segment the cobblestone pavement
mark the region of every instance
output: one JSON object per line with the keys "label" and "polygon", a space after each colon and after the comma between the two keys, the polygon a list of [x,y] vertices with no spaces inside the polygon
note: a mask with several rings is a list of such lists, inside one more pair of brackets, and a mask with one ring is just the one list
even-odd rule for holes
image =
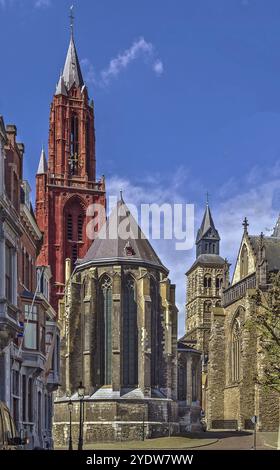
{"label": "cobblestone pavement", "polygon": [[[208,431],[210,432],[200,433],[198,438],[205,439],[218,439],[218,441],[210,445],[205,445],[198,450],[249,450],[253,449],[254,443],[254,437],[253,433],[247,432],[217,431]],[[273,450],[273,442],[269,440],[263,435],[257,433],[257,450]]]}

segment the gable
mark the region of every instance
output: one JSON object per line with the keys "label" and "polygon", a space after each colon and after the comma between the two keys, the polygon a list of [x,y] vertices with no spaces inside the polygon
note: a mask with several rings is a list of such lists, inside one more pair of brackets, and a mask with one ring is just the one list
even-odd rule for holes
{"label": "gable", "polygon": [[256,257],[255,248],[252,244],[250,240],[250,236],[248,234],[244,234],[241,242],[237,259],[232,279],[232,285],[238,283],[243,277],[247,277],[246,276],[242,276],[242,258],[245,251],[246,250],[247,250],[248,260],[248,267],[247,276],[254,273],[256,270]]}

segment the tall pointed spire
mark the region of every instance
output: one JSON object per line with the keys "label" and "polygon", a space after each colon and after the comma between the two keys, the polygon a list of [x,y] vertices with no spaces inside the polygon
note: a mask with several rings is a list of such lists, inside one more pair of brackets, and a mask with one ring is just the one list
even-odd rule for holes
{"label": "tall pointed spire", "polygon": [[40,158],[40,159],[37,172],[38,175],[47,173],[47,164],[45,152],[44,147],[42,147]]}
{"label": "tall pointed spire", "polygon": [[219,254],[219,247],[220,237],[214,223],[209,205],[209,201],[207,197],[206,207],[202,222],[197,234],[196,244],[197,246],[197,257],[201,254]]}
{"label": "tall pointed spire", "polygon": [[78,57],[74,41],[73,28],[73,23],[74,19],[73,12],[73,5],[70,10],[70,25],[71,31],[70,42],[67,54],[62,76],[66,87],[68,92],[74,84],[81,89],[84,83],[81,71]]}

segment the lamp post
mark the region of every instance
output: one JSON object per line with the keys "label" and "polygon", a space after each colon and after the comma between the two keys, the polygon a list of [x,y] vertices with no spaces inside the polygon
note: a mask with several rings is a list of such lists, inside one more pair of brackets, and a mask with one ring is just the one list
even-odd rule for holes
{"label": "lamp post", "polygon": [[82,382],[80,382],[78,389],[78,396],[80,400],[80,418],[79,435],[78,446],[78,450],[83,450],[83,400],[85,393],[85,388],[82,384]]}
{"label": "lamp post", "polygon": [[70,422],[69,442],[69,446],[68,450],[73,450],[72,437],[72,419],[73,403],[70,398],[70,401],[68,402],[68,406]]}

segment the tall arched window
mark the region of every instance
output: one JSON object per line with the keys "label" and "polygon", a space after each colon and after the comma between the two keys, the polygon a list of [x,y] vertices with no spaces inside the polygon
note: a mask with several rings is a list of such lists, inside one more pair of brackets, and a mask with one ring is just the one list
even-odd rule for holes
{"label": "tall arched window", "polygon": [[67,236],[68,240],[72,240],[73,238],[73,218],[71,213],[70,212],[67,216]]}
{"label": "tall arched window", "polygon": [[123,385],[126,387],[138,386],[138,336],[137,313],[137,307],[135,286],[135,282],[132,276],[127,276],[125,281],[124,294],[123,330]]}
{"label": "tall arched window", "polygon": [[69,163],[70,167],[70,174],[73,175],[77,175],[78,173],[78,167],[79,145],[79,125],[78,116],[74,113],[71,118],[71,125],[70,146],[70,159]]}
{"label": "tall arched window", "polygon": [[38,405],[37,416],[37,426],[38,432],[39,434],[42,429],[42,395],[41,391],[38,391],[38,400],[37,407]]}
{"label": "tall arched window", "polygon": [[77,229],[78,241],[82,241],[83,239],[83,218],[84,220],[83,214],[79,214],[78,216],[77,225]]}
{"label": "tall arched window", "polygon": [[216,288],[217,290],[221,289],[223,281],[223,279],[221,275],[218,275],[216,278]]}
{"label": "tall arched window", "polygon": [[86,162],[86,169],[89,180],[91,180],[92,176],[90,170],[90,164],[91,160],[89,157],[91,150],[91,128],[89,118],[88,118],[86,122],[86,153],[87,157]]}
{"label": "tall arched window", "polygon": [[85,216],[83,208],[80,203],[79,199],[73,199],[71,198],[68,202],[65,208],[65,233],[66,249],[65,258],[70,258],[72,261],[72,267],[77,259],[83,255],[83,246],[84,236]]}
{"label": "tall arched window", "polygon": [[192,402],[193,402],[197,401],[198,397],[197,376],[197,371],[195,367],[193,365],[192,370]]}
{"label": "tall arched window", "polygon": [[151,279],[150,287],[151,305],[151,387],[157,387],[159,383],[159,353],[158,349],[159,339],[159,311],[158,306],[157,287],[155,281]]}
{"label": "tall arched window", "polygon": [[241,344],[240,325],[240,321],[238,316],[237,316],[234,321],[232,325],[231,340],[231,371],[232,382],[234,383],[239,381],[240,379],[240,358]]}
{"label": "tall arched window", "polygon": [[212,281],[211,280],[211,275],[209,274],[205,274],[204,279],[204,288],[211,288]]}
{"label": "tall arched window", "polygon": [[98,333],[100,344],[99,343],[100,357],[100,378],[101,384],[107,385],[111,384],[112,378],[112,282],[109,276],[105,275],[101,280],[100,285],[100,297],[99,320],[99,329]]}
{"label": "tall arched window", "polygon": [[28,421],[31,422],[33,421],[33,385],[32,378],[29,378],[28,381]]}
{"label": "tall arched window", "polygon": [[240,275],[242,279],[248,275],[248,250],[246,245],[244,244],[241,251],[241,256],[240,271]]}
{"label": "tall arched window", "polygon": [[178,388],[178,400],[181,401],[185,401],[186,399],[187,385],[187,375],[186,364],[185,360],[182,359],[178,361],[178,374],[177,378]]}

